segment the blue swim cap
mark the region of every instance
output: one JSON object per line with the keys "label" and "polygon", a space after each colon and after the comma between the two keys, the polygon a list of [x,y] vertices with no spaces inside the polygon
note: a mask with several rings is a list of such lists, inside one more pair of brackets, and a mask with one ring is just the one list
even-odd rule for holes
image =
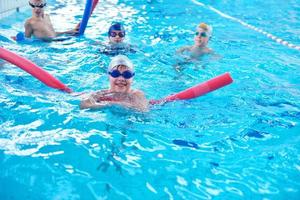
{"label": "blue swim cap", "polygon": [[108,32],[108,36],[110,36],[111,32],[115,30],[116,31],[122,31],[124,34],[125,36],[125,30],[122,24],[118,22],[117,23],[113,23],[110,27]]}

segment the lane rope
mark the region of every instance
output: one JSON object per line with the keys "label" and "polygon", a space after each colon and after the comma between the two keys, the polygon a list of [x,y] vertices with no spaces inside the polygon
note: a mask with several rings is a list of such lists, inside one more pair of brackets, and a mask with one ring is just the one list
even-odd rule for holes
{"label": "lane rope", "polygon": [[247,23],[239,19],[226,14],[215,8],[209,5],[206,5],[196,0],[191,0],[194,4],[199,5],[208,9],[218,14],[223,17],[239,23],[244,26],[250,29],[260,33],[271,39],[276,42],[282,45],[286,46],[290,48],[295,49],[300,51],[300,46],[293,44],[276,36],[261,29]]}

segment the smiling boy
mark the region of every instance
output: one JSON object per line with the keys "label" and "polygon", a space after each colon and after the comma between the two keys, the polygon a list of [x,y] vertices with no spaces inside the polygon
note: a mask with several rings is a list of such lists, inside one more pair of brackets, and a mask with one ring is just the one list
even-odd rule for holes
{"label": "smiling boy", "polygon": [[144,95],[143,91],[137,90],[132,90],[131,86],[133,82],[133,78],[135,74],[133,65],[131,61],[127,57],[123,55],[118,55],[112,59],[108,68],[108,72],[110,87],[109,89],[105,90],[98,91],[90,95],[85,99],[81,101],[80,106],[81,109],[86,109],[88,108],[92,109],[96,109],[113,105],[120,105],[124,107],[130,108],[141,111],[148,111],[148,102]]}
{"label": "smiling boy", "polygon": [[196,59],[205,54],[208,54],[214,52],[208,47],[207,47],[209,40],[212,35],[212,27],[204,23],[200,23],[197,27],[194,38],[194,45],[190,46],[186,46],[181,48],[178,50],[177,49],[177,53],[182,54],[185,52],[187,52],[189,53],[191,58],[194,59]]}

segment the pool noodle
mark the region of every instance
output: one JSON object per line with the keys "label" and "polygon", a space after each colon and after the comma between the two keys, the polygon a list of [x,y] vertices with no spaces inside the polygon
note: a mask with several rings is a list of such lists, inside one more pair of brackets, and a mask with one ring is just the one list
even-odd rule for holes
{"label": "pool noodle", "polygon": [[203,95],[208,93],[225,86],[233,82],[233,80],[228,72],[223,74],[204,82],[192,87],[180,92],[166,97],[160,100],[150,100],[149,104],[158,104],[163,102],[167,102],[177,100],[185,100],[195,98]]}
{"label": "pool noodle", "polygon": [[89,18],[91,16],[95,8],[96,7],[99,0],[93,0],[92,7],[92,8]]}
{"label": "pool noodle", "polygon": [[79,35],[83,35],[85,31],[89,18],[94,10],[99,0],[87,0],[84,12],[82,19],[82,20],[77,26],[79,25]]}
{"label": "pool noodle", "polygon": [[30,74],[48,86],[57,89],[70,93],[73,91],[61,82],[46,71],[29,60],[18,55],[12,52],[1,47],[0,48],[0,58],[5,60],[17,66]]}

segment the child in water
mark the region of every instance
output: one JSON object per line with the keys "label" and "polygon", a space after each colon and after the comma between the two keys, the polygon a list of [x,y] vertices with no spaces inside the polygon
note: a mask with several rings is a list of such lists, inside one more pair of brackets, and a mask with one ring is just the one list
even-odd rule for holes
{"label": "child in water", "polygon": [[131,53],[135,53],[136,51],[131,47],[133,46],[129,44],[125,42],[124,43],[126,33],[124,27],[121,23],[118,22],[111,25],[108,32],[108,37],[109,41],[107,45],[104,45],[104,47],[100,49],[100,52],[104,54],[113,56],[121,54]]}
{"label": "child in water", "polygon": [[[28,2],[32,10],[32,16],[28,19],[26,21],[24,27],[25,25],[25,34],[21,33],[22,34],[17,37],[25,38],[23,37],[30,38],[33,36],[39,39],[46,41],[50,41],[55,40],[56,37],[63,34],[67,34],[74,35],[78,33],[77,29],[61,32],[56,32],[54,29],[50,19],[50,16],[44,12],[44,8],[47,4],[45,0],[31,0]],[[15,37],[11,37],[16,40],[17,38]]]}
{"label": "child in water", "polygon": [[211,38],[212,34],[212,27],[204,23],[200,23],[197,27],[195,34],[194,41],[194,45],[191,46],[187,46],[183,47],[178,50],[177,51],[178,54],[181,54],[188,53],[190,58],[193,59],[198,59],[205,54],[208,54],[213,53],[213,50],[207,46],[210,38]]}
{"label": "child in water", "polygon": [[145,112],[148,111],[148,101],[145,97],[143,92],[140,90],[132,89],[131,86],[133,82],[134,75],[135,75],[133,63],[126,56],[122,55],[117,55],[119,56],[113,57],[108,67],[108,74],[110,86],[108,89],[97,91],[89,95],[81,101],[80,106],[81,109],[97,109],[110,106],[117,105]]}

